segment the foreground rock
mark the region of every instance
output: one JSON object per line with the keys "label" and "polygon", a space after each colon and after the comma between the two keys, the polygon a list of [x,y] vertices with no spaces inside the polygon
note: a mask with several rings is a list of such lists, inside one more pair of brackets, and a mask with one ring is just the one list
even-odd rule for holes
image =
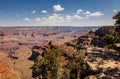
{"label": "foreground rock", "polygon": [[91,48],[93,49],[88,51],[90,52],[87,52],[87,57],[86,55],[85,61],[87,61],[87,62],[90,66],[93,71],[93,72],[94,73],[84,79],[119,79],[120,75],[120,52],[113,50],[105,50],[102,48]]}
{"label": "foreground rock", "polygon": [[[98,40],[94,39],[97,37],[91,37],[93,38],[84,36],[82,37],[81,37],[77,39],[67,43],[63,46],[65,51],[66,50],[68,49],[67,54],[70,54],[70,52],[74,52],[76,47],[78,49],[82,50],[81,49],[86,51],[86,57],[84,61],[86,61],[88,65],[89,65],[91,69],[91,73],[88,73],[87,76],[84,76],[84,79],[119,79],[120,75],[120,51],[118,51],[110,49],[106,49],[98,47],[99,46],[101,45],[98,45],[103,43],[104,46],[104,42],[100,42],[103,40]],[[119,48],[119,44],[115,44],[115,46],[118,50]],[[95,40],[99,42],[95,43]],[[95,44],[95,48],[94,46]]]}

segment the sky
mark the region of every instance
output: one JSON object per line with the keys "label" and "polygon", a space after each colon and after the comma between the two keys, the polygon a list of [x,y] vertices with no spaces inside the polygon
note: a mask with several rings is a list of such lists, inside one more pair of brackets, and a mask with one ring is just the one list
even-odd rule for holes
{"label": "sky", "polygon": [[112,19],[113,15],[120,11],[120,0],[0,0],[0,26],[98,26],[109,25],[113,25],[115,20]]}

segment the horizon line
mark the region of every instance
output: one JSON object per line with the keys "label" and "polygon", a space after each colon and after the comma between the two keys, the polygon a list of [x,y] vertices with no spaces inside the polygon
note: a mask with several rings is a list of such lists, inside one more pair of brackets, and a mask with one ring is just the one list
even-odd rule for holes
{"label": "horizon line", "polygon": [[19,26],[15,25],[17,26],[13,25],[12,27],[12,25],[8,26],[7,24],[7,26],[3,25],[3,27],[1,24],[0,28],[11,27],[12,28],[13,27],[17,27],[15,28],[19,27],[18,28],[22,27],[20,28],[25,27],[96,27],[109,26],[115,26],[113,25],[101,25],[103,26],[99,25],[92,25],[90,26],[86,25],[80,26],[82,25],[78,26],[72,26],[74,25],[70,26],[69,25],[67,26],[60,26],[62,25],[51,26],[53,25],[47,26],[42,25],[44,26],[38,26],[30,25],[32,26],[27,25],[23,25]]}

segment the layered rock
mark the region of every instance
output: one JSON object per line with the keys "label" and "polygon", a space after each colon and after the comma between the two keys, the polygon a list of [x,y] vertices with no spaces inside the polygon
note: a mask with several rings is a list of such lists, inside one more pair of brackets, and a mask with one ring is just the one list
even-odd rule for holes
{"label": "layered rock", "polygon": [[[16,36],[15,38],[8,39],[9,37],[6,38],[1,40],[0,41],[1,46],[0,51],[7,52],[12,55],[9,57],[12,58],[12,64],[14,68],[15,71],[19,73],[20,77],[20,78],[25,79],[30,78],[28,79],[32,79],[32,72],[31,68],[34,63],[33,61],[36,57],[41,56],[39,57],[44,57],[44,52],[45,54],[46,50],[54,48],[61,50],[63,53],[64,51],[64,56],[62,60],[63,63],[67,64],[67,60],[69,60],[72,54],[76,52],[78,50],[83,50],[86,56],[84,61],[87,63],[84,63],[81,69],[81,70],[84,74],[83,78],[88,79],[96,79],[103,78],[107,79],[110,78],[119,79],[120,71],[120,66],[119,68],[120,63],[120,59],[119,61],[120,56],[120,52],[111,50],[105,50],[104,48],[100,48],[98,47],[103,47],[105,43],[104,42],[99,36],[98,38],[98,36],[105,35],[109,30],[114,28],[113,26],[111,27],[102,27],[95,32],[91,31],[86,35],[80,37],[74,40],[73,40],[62,45],[59,45],[59,43],[61,43],[61,40],[66,40],[67,37],[67,39],[73,35],[68,36],[70,35],[66,36],[65,34],[58,40],[60,38],[57,38],[58,37],[57,34],[62,32],[61,31],[57,32],[51,32],[51,28],[50,31],[46,30],[43,31],[45,32],[43,33],[39,33],[42,32],[39,28],[39,30],[34,30],[38,32],[27,32],[31,30],[30,29],[26,32],[22,28],[20,31],[16,31],[14,32],[14,36],[20,35],[21,40],[17,40]],[[119,49],[119,44],[115,44],[114,47],[117,49]],[[44,37],[45,38],[36,36],[39,35],[43,35]],[[72,37],[76,37],[80,36],[78,32],[78,36],[74,36]],[[56,35],[56,39],[52,35]],[[49,42],[50,39],[54,39],[55,40],[53,40]],[[85,73],[83,72],[87,72],[90,71],[90,73]],[[58,44],[55,43],[56,41],[59,42]],[[7,61],[3,58],[2,60],[3,60]],[[21,34],[22,33],[20,32],[24,33],[26,34]],[[65,32],[67,31],[65,30],[64,30]],[[8,41],[11,40],[13,41]],[[44,41],[39,41],[42,40]],[[43,43],[38,43],[41,42]],[[46,32],[48,31],[48,33]],[[97,36],[95,35],[99,35]],[[0,58],[1,60],[1,56]],[[15,78],[17,79],[17,77]],[[38,40],[39,39],[41,40]],[[46,39],[48,40],[45,40]]]}

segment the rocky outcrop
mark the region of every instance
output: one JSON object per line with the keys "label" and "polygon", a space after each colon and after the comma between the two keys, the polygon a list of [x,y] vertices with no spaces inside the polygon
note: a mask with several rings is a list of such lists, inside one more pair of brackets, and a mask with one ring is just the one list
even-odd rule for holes
{"label": "rocky outcrop", "polygon": [[54,43],[51,41],[48,42],[48,43],[41,46],[39,45],[34,45],[32,49],[32,54],[29,59],[32,60],[33,60],[37,57],[40,56],[44,57],[44,53],[45,54],[47,50],[54,48],[58,48],[56,49],[60,48],[58,44]]}
{"label": "rocky outcrop", "polygon": [[79,37],[79,38],[74,40],[70,42],[64,43],[68,46],[71,46],[80,50],[81,49],[85,49],[89,47],[91,45],[92,39],[85,36],[83,36]]}
{"label": "rocky outcrop", "polygon": [[[90,71],[89,69],[90,73],[86,75],[84,75],[84,79],[109,79],[107,78],[112,79],[119,79],[120,73],[120,66],[119,68],[120,62],[120,52],[115,50],[110,50],[112,49],[107,50],[103,48],[99,48],[102,47],[105,45],[104,41],[100,38],[96,36],[95,36],[91,38],[85,35],[86,36],[83,36],[79,38],[65,44],[66,47],[63,49],[67,50],[69,48],[68,54],[70,54],[70,52],[74,52],[77,47],[77,50],[81,50],[82,49],[83,51],[83,48],[86,52],[86,56],[85,60],[87,63],[89,67],[90,65],[91,70]],[[119,46],[120,44],[114,44],[114,47],[117,49],[119,49]]]}
{"label": "rocky outcrop", "polygon": [[34,62],[29,60],[29,58],[32,54],[32,53],[31,49],[26,46],[21,46],[20,48],[15,51],[11,54],[11,61],[12,63],[11,64],[13,69],[17,72],[18,72],[19,75],[21,79],[33,79],[32,76],[32,69],[31,68]]}
{"label": "rocky outcrop", "polygon": [[120,66],[120,61],[119,56],[120,58],[120,52],[113,50],[106,50],[102,48],[95,47],[95,48],[90,49],[92,50],[88,50],[90,51],[85,53],[87,53],[87,55],[85,59],[86,62],[90,65],[91,69],[92,70],[93,70],[90,75],[84,78],[86,79],[109,79],[107,78],[112,79],[119,79],[120,73],[120,68],[119,64]]}
{"label": "rocky outcrop", "polygon": [[104,34],[107,34],[110,30],[115,28],[115,26],[104,26],[100,27],[97,31],[96,29],[95,33],[97,35],[101,37],[106,35]]}
{"label": "rocky outcrop", "polygon": [[12,56],[15,57],[20,60],[29,58],[30,57],[32,52],[31,49],[30,50],[27,46],[23,46],[21,47],[15,51],[14,52],[13,54],[12,52]]}
{"label": "rocky outcrop", "polygon": [[43,51],[45,51],[45,48],[41,46],[35,45],[34,47],[33,45],[32,51],[32,55],[28,58],[31,60],[36,60],[34,59],[41,55],[42,56],[43,55]]}
{"label": "rocky outcrop", "polygon": [[95,36],[92,40],[91,44],[95,46],[102,47],[104,47],[106,43],[105,43],[103,39],[97,36]]}

